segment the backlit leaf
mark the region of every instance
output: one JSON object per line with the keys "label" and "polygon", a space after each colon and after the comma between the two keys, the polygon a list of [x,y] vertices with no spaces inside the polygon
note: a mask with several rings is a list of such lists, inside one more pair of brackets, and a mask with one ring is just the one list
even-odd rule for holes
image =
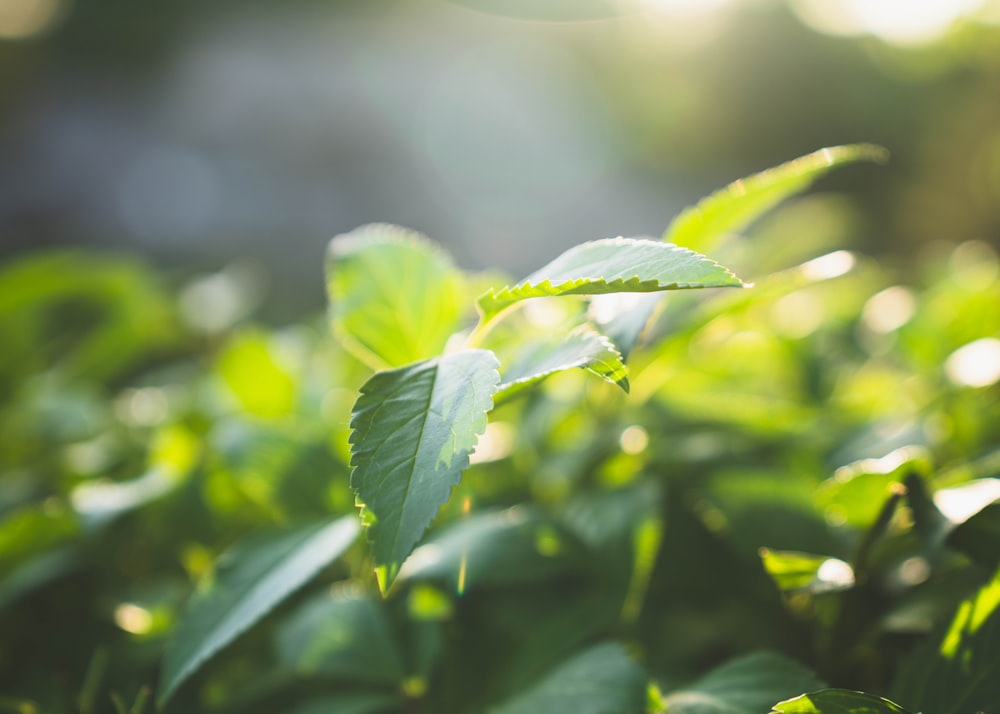
{"label": "backlit leaf", "polygon": [[744,284],[728,270],[708,258],[687,249],[653,240],[620,237],[583,243],[570,249],[545,266],[515,285],[487,292],[478,301],[481,312],[488,317],[521,300],[537,297],[568,295],[595,295],[625,292],[655,292],[688,288],[739,287]]}
{"label": "backlit leaf", "polygon": [[399,366],[434,356],[442,352],[447,340],[458,327],[464,295],[461,276],[445,253],[419,233],[387,224],[371,224],[334,238],[329,245],[326,264],[326,278],[332,324],[336,334],[355,355],[374,369]]}
{"label": "backlit leaf", "polygon": [[183,683],[212,657],[242,634],[323,568],[342,554],[356,538],[359,529],[356,518],[348,516],[329,523],[318,524],[283,533],[254,538],[235,546],[219,559],[214,574],[203,582],[188,604],[174,631],[166,650],[158,702],[161,707]]}
{"label": "backlit leaf", "polygon": [[772,710],[772,714],[906,714],[907,711],[890,701],[871,694],[841,689],[827,689],[803,695],[775,704]]}
{"label": "backlit leaf", "polygon": [[351,484],[359,503],[380,585],[384,592],[394,579],[403,560],[408,556],[466,467],[478,437],[486,428],[486,413],[493,407],[493,396],[500,382],[496,357],[488,350],[466,350],[398,369],[376,373],[362,388],[351,419],[352,468]]}

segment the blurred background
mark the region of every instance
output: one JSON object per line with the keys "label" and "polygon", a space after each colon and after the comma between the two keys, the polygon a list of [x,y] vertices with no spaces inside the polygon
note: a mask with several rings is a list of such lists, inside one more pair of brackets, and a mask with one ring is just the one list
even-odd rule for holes
{"label": "blurred background", "polygon": [[85,244],[141,255],[180,277],[208,270],[235,270],[265,303],[264,317],[287,319],[323,308],[322,256],[329,237],[370,221],[395,222],[424,232],[447,246],[465,268],[497,267],[520,276],[576,242],[622,234],[658,236],[679,209],[727,182],[823,146],[860,141],[882,144],[893,153],[888,167],[851,167],[822,182],[820,190],[848,194],[851,247],[902,264],[926,246],[975,240],[996,244],[1000,226],[1000,2],[993,0],[413,0],[372,3],[300,0],[284,2],[83,3],[78,0],[1,0],[0,5],[0,253],[3,259],[56,246]]}

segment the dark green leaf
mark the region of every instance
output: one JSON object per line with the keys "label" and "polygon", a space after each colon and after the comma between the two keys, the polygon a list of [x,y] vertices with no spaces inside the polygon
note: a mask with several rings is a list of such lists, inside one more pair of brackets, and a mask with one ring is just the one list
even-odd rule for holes
{"label": "dark green leaf", "polygon": [[719,667],[689,687],[672,693],[665,697],[666,711],[670,714],[759,714],[783,697],[822,686],[813,673],[801,665],[780,655],[768,652],[760,652],[745,656]]}
{"label": "dark green leaf", "polygon": [[997,645],[1000,640],[1000,570],[990,582],[971,597],[961,603],[946,630],[938,633],[905,659],[893,687],[894,698],[917,710],[939,714],[963,714],[967,712],[988,711],[1000,701],[1000,649]]}
{"label": "dark green leaf", "polygon": [[381,602],[349,589],[325,592],[304,604],[281,629],[277,639],[279,660],[299,674],[309,676],[316,675],[398,686],[403,678],[403,667],[399,652]]}
{"label": "dark green leaf", "polygon": [[333,327],[337,335],[355,355],[374,369],[400,366],[439,355],[448,339],[457,328],[464,302],[461,276],[445,253],[419,233],[386,224],[371,224],[332,239],[328,250],[326,279]]}
{"label": "dark green leaf", "polygon": [[486,319],[520,300],[537,297],[567,295],[595,295],[625,292],[655,292],[680,289],[718,287],[739,287],[744,284],[728,270],[707,258],[684,248],[648,239],[614,238],[585,243],[572,248],[517,284],[488,292],[478,299],[480,309]]}
{"label": "dark green leaf", "polygon": [[541,712],[548,714],[633,714],[642,710],[646,700],[646,677],[641,667],[628,657],[623,647],[617,643],[604,643],[578,654],[556,668],[531,687],[503,704],[489,710],[490,714],[537,714]]}
{"label": "dark green leaf", "polygon": [[505,511],[476,514],[442,531],[415,551],[400,574],[401,579],[417,580],[430,578],[448,580],[458,592],[477,585],[517,582],[553,577],[563,573],[574,564],[574,557],[580,555],[580,545],[571,535],[525,507],[516,507]]}
{"label": "dark green leaf", "polygon": [[398,711],[401,704],[398,698],[390,694],[376,693],[345,693],[318,698],[298,705],[287,711],[287,714],[385,714]]}
{"label": "dark green leaf", "polygon": [[351,485],[356,491],[380,585],[384,592],[393,581],[403,560],[408,556],[466,467],[479,435],[486,429],[486,413],[491,409],[500,379],[494,354],[485,350],[467,350],[391,371],[376,373],[362,388],[351,419],[352,468]]}
{"label": "dark green leaf", "polygon": [[905,710],[892,702],[874,695],[842,689],[827,689],[799,696],[774,705],[771,713],[790,714],[908,714]]}
{"label": "dark green leaf", "polygon": [[330,523],[318,524],[284,533],[255,538],[240,544],[221,556],[215,572],[203,582],[187,606],[168,644],[165,655],[158,704],[162,707],[179,686],[219,651],[256,623],[283,600],[346,550],[358,535],[357,519],[349,515]]}

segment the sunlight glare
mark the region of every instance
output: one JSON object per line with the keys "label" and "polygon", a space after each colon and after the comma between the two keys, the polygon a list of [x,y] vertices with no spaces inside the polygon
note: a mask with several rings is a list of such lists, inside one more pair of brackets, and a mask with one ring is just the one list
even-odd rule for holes
{"label": "sunlight glare", "polygon": [[983,4],[982,0],[794,0],[792,7],[799,19],[813,29],[824,34],[855,36],[867,34],[877,36],[888,42],[902,45],[927,43],[938,39],[945,34],[953,22],[978,10]]}
{"label": "sunlight glare", "polygon": [[973,341],[954,351],[947,359],[945,363],[945,371],[950,380],[957,385],[972,387],[986,387],[1000,381],[1000,340],[990,337]]}

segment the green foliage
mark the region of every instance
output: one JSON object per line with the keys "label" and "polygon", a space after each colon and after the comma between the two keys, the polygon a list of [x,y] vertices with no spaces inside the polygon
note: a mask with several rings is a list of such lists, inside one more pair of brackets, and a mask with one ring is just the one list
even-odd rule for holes
{"label": "green foliage", "polygon": [[0,394],[0,638],[0,686],[11,709],[55,712],[140,711],[154,700],[164,712],[248,713],[589,712],[596,714],[786,712],[987,712],[1000,695],[996,689],[1000,480],[998,260],[984,245],[965,245],[893,271],[847,250],[840,203],[815,193],[757,223],[751,241],[727,240],[837,164],[881,158],[879,150],[858,146],[825,150],[732,185],[676,219],[666,240],[711,254],[755,282],[752,290],[686,289],[743,285],[726,267],[668,242],[616,239],[583,243],[519,283],[465,274],[431,241],[403,229],[372,225],[333,240],[327,265],[330,316],[277,330],[242,318],[209,331],[185,314],[148,269],[113,257],[75,254],[30,257],[0,271]]}

